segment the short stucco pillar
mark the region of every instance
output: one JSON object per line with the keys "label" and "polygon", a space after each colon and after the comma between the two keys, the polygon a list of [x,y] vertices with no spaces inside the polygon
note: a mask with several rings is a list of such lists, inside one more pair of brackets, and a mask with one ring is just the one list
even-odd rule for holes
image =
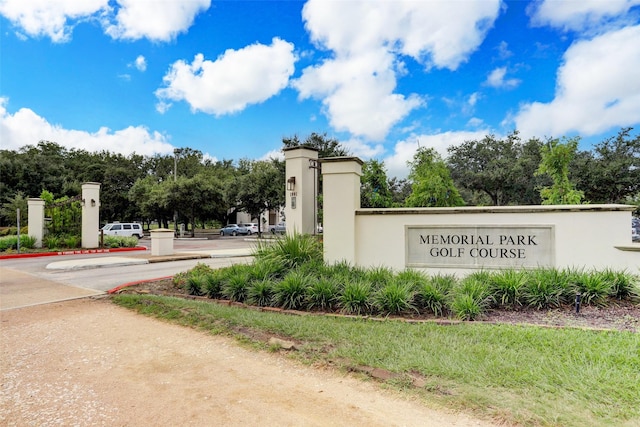
{"label": "short stucco pillar", "polygon": [[160,229],[150,230],[151,240],[151,250],[152,256],[161,256],[172,255],[174,252],[174,230],[162,228],[158,228]]}
{"label": "short stucco pillar", "polygon": [[27,202],[28,206],[28,235],[36,238],[35,247],[42,248],[43,244],[44,230],[44,215],[45,201],[40,198],[29,198]]}
{"label": "short stucco pillar", "polygon": [[356,264],[355,229],[355,211],[360,208],[360,177],[362,173],[362,161],[355,157],[322,158],[323,194],[323,231],[324,261],[331,264],[336,262],[345,261],[352,265]]}
{"label": "short stucco pillar", "polygon": [[99,230],[100,226],[99,222],[100,192],[101,183],[90,182],[82,184],[82,228],[81,232],[82,248],[97,248],[99,244]]}
{"label": "short stucco pillar", "polygon": [[285,214],[288,234],[298,233],[303,234],[315,234],[317,218],[317,200],[318,182],[317,178],[318,150],[310,147],[296,147],[284,149],[286,164],[286,193]]}

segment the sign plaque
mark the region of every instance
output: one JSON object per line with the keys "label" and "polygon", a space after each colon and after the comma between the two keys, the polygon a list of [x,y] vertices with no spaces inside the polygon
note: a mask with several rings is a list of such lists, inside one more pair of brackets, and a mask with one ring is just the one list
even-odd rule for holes
{"label": "sign plaque", "polygon": [[422,268],[434,267],[489,268],[526,268],[553,267],[555,263],[554,227],[550,225],[483,225],[469,226],[447,225],[439,226],[417,225],[415,226],[405,226],[406,266]]}

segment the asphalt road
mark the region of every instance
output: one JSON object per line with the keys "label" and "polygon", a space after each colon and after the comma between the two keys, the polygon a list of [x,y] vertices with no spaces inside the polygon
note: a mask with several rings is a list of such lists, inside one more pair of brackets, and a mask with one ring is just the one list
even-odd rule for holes
{"label": "asphalt road", "polygon": [[[135,256],[136,252],[126,253],[87,254],[79,255],[67,255],[1,260],[0,266],[26,273],[30,275],[62,284],[100,291],[106,291],[126,283],[142,280],[146,280],[175,275],[180,272],[189,270],[199,263],[203,263],[215,267],[229,266],[233,263],[249,262],[250,258],[245,257],[237,258],[209,258],[136,265],[119,266],[74,270],[50,270],[45,267],[51,263],[63,260],[86,259],[128,255]],[[226,237],[209,240],[189,239],[178,239],[174,241],[174,252],[205,250],[216,250],[250,248],[255,245],[255,241],[241,237]],[[149,248],[151,243],[149,239],[141,239],[140,244]]]}

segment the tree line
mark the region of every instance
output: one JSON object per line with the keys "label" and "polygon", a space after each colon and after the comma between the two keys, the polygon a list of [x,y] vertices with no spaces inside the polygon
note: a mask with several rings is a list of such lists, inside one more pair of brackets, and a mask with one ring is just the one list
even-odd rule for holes
{"label": "tree line", "polygon": [[[100,216],[102,221],[156,221],[167,228],[174,218],[189,225],[191,230],[211,223],[224,224],[238,211],[244,211],[256,217],[266,209],[279,210],[285,203],[285,164],[280,159],[258,160],[247,159],[214,161],[205,157],[201,151],[185,148],[172,155],[142,156],[135,153],[127,156],[107,151],[93,152],[77,149],[67,149],[55,142],[42,141],[16,150],[0,150],[0,226],[16,225],[16,208],[21,208],[21,224],[26,224],[27,197],[40,197],[45,191],[59,198],[78,196],[83,182],[101,182],[101,201]],[[407,206],[530,205],[545,203],[625,203],[640,204],[640,135],[632,135],[632,128],[624,128],[614,137],[606,139],[587,151],[578,151],[578,139],[521,140],[517,130],[501,139],[493,135],[449,147],[445,159],[432,149],[421,146],[407,165],[407,179],[388,178],[384,162],[374,159],[364,162],[361,183],[361,206],[379,208]],[[320,158],[350,154],[340,142],[323,134],[313,133],[302,140],[297,136],[283,138],[283,148],[305,145],[316,148]]]}

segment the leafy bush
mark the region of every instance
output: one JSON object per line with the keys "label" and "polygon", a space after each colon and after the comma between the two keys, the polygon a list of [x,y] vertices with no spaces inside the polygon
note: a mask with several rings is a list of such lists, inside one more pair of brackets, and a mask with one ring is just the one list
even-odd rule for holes
{"label": "leafy bush", "polygon": [[[10,235],[6,236],[0,237],[0,252],[2,251],[17,250],[18,239],[17,235]],[[35,237],[30,236],[26,235],[20,235],[20,249],[34,249],[36,240]]]}
{"label": "leafy bush", "polygon": [[298,271],[292,271],[283,278],[283,280],[275,284],[274,289],[274,300],[276,305],[285,309],[299,309],[304,306],[307,289],[311,284],[311,276]]}
{"label": "leafy bush", "polygon": [[370,312],[372,307],[369,299],[370,299],[372,291],[370,283],[363,280],[358,280],[345,283],[342,293],[339,298],[339,304],[342,311],[351,314],[364,314]]}
{"label": "leafy bush", "polygon": [[5,236],[0,238],[0,251],[5,251],[15,249],[17,248],[17,236]]}
{"label": "leafy bush", "polygon": [[136,247],[138,244],[138,239],[135,237],[113,236],[104,236],[103,244],[105,248],[109,248],[132,247]]}
{"label": "leafy bush", "polygon": [[55,235],[49,234],[43,238],[43,246],[44,246],[49,249],[56,249],[62,247],[62,242],[60,237]]}
{"label": "leafy bush", "polygon": [[81,236],[75,235],[68,235],[64,240],[65,246],[68,248],[80,248],[81,246]]}
{"label": "leafy bush", "polygon": [[391,281],[375,292],[373,298],[375,307],[383,313],[397,314],[411,310],[416,310],[413,304],[414,295],[414,291],[411,285],[396,279]]}

